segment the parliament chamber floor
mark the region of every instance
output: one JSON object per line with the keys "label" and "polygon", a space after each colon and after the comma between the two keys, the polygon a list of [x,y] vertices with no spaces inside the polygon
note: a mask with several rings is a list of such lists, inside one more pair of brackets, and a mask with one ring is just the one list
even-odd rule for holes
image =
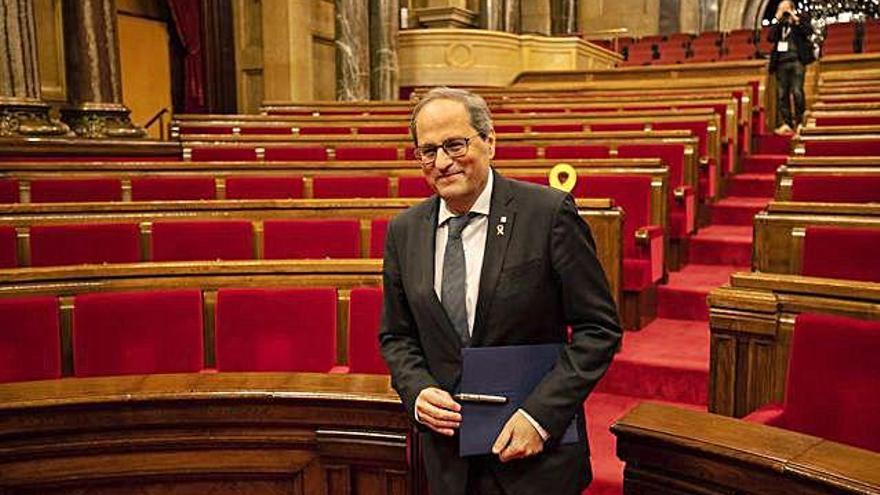
{"label": "parliament chamber floor", "polygon": [[[423,464],[424,434],[408,415],[390,379],[378,338],[389,274],[383,263],[391,219],[435,194],[419,166],[410,119],[415,104],[434,86],[465,88],[486,99],[496,132],[492,168],[503,177],[568,191],[595,241],[596,254],[619,312],[624,337],[607,371],[583,404],[593,477],[583,494],[880,494],[880,175],[880,57],[873,51],[880,23],[869,11],[849,22],[822,22],[822,56],[805,70],[806,111],[794,129],[781,130],[777,77],[768,71],[771,24],[697,24],[683,12],[673,28],[628,24],[622,11],[596,16],[577,0],[504,2],[304,0],[274,3],[174,1],[26,2],[0,0],[0,61],[7,71],[0,71],[0,494],[112,493],[423,494],[432,475]],[[564,5],[572,6],[580,30],[561,31]],[[760,3],[772,19],[778,2]],[[804,2],[817,17],[824,2]]]}

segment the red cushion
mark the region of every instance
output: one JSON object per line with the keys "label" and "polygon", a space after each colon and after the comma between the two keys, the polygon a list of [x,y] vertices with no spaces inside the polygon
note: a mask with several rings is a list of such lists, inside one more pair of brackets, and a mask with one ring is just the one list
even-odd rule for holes
{"label": "red cushion", "polygon": [[337,294],[335,288],[287,289],[220,289],[217,294],[216,313],[216,367],[221,371],[328,372],[336,363],[336,312]]}
{"label": "red cushion", "polygon": [[292,126],[247,126],[241,127],[240,132],[243,135],[292,135],[293,133]]}
{"label": "red cushion", "polygon": [[297,220],[268,220],[264,222],[264,258],[269,259],[311,259],[334,258],[360,258],[360,226],[357,220],[338,219],[328,220]]}
{"label": "red cushion", "polygon": [[685,146],[681,144],[634,144],[630,145],[622,145],[618,147],[618,158],[660,158],[669,169],[670,190],[679,186],[684,185],[684,168]]}
{"label": "red cushion", "polygon": [[873,156],[880,155],[880,142],[876,141],[805,141],[804,144],[805,155],[810,156]]}
{"label": "red cushion", "polygon": [[317,126],[312,126],[310,127],[306,127],[300,128],[299,134],[304,135],[347,135],[352,134],[351,127],[347,126],[343,127]]}
{"label": "red cushion", "polygon": [[152,223],[152,261],[226,260],[245,260],[254,258],[253,230],[251,222],[242,220],[220,220],[216,221],[169,221]]}
{"label": "red cushion", "polygon": [[398,178],[398,197],[428,197],[435,194],[423,176],[403,176]]}
{"label": "red cushion", "polygon": [[624,257],[635,257],[637,253],[635,241],[635,231],[639,228],[651,225],[651,204],[652,178],[648,176],[630,176],[618,175],[583,175],[579,177],[572,194],[578,198],[613,198],[615,205],[623,208],[625,214],[623,231]]}
{"label": "red cushion", "polygon": [[313,181],[313,198],[389,198],[389,179],[385,176],[314,176]]}
{"label": "red cushion", "polygon": [[327,150],[322,147],[301,147],[274,147],[266,148],[264,156],[266,161],[327,161]]}
{"label": "red cushion", "polygon": [[30,187],[31,191],[30,198],[32,203],[81,202],[122,201],[122,188],[120,179],[105,178],[103,179],[40,179],[32,181]]}
{"label": "red cushion", "polygon": [[652,268],[650,259],[643,259],[625,258],[623,261],[623,290],[627,291],[640,292],[648,288],[653,285],[652,276]]}
{"label": "red cushion", "polygon": [[370,258],[383,258],[385,241],[389,220],[387,219],[373,219],[371,223],[370,250]]}
{"label": "red cushion", "polygon": [[87,263],[128,263],[141,261],[140,246],[140,233],[138,224],[83,224],[40,226],[33,226],[30,230],[31,265],[36,267],[43,266],[69,265]]}
{"label": "red cushion", "polygon": [[73,342],[75,375],[80,377],[108,375],[195,372],[202,370],[203,356],[203,312],[201,292],[197,290],[173,290],[169,291],[107,293],[84,294],[75,297],[73,316]]}
{"label": "red cushion", "polygon": [[859,203],[866,202],[880,202],[880,176],[876,175],[797,175],[792,178],[792,201],[837,202]]}
{"label": "red cushion", "polygon": [[369,127],[359,127],[357,130],[358,134],[365,135],[387,134],[388,135],[408,135],[410,131],[408,127],[404,126],[371,126]]}
{"label": "red cushion", "polygon": [[226,199],[290,199],[303,197],[303,178],[298,176],[282,177],[265,176],[263,177],[230,177],[226,179]]}
{"label": "red cushion", "polygon": [[566,158],[571,159],[606,158],[610,157],[608,146],[594,145],[568,145],[564,146],[547,146],[545,150],[545,157],[549,159],[562,159]]}
{"label": "red cushion", "polygon": [[837,126],[878,125],[880,125],[880,117],[872,116],[846,115],[848,116],[821,117],[819,116],[815,117],[816,127]]}
{"label": "red cushion", "polygon": [[550,133],[557,132],[561,133],[568,132],[583,132],[583,125],[574,123],[576,124],[536,124],[532,125],[532,132],[539,132]]}
{"label": "red cushion", "polygon": [[698,137],[699,152],[700,156],[708,156],[708,124],[704,121],[680,121],[678,122],[659,122],[652,124],[653,130],[687,130],[691,132],[693,136]]}
{"label": "red cushion", "polygon": [[0,298],[0,382],[23,381],[61,378],[61,353],[58,302],[54,296],[33,297]]}
{"label": "red cushion", "polygon": [[335,153],[336,159],[342,161],[365,161],[369,160],[382,161],[392,161],[397,160],[397,149],[392,147],[371,147],[362,146],[358,147],[342,147],[336,148]]}
{"label": "red cushion", "polygon": [[179,130],[180,134],[209,134],[213,135],[224,134],[233,134],[233,130],[232,126],[219,126],[199,124],[187,124],[183,125],[180,125]]}
{"label": "red cushion", "polygon": [[383,305],[381,288],[356,288],[351,291],[349,311],[348,350],[348,365],[351,373],[389,374],[389,371],[379,349],[378,333]]}
{"label": "red cushion", "polygon": [[595,132],[618,131],[642,131],[645,127],[645,123],[605,123],[607,124],[598,123],[596,124],[590,124],[590,129]]}
{"label": "red cushion", "polygon": [[877,247],[880,243],[880,229],[858,228],[821,227],[806,227],[803,249],[802,275],[874,282],[880,282],[880,258],[876,254]]}
{"label": "red cushion", "polygon": [[216,187],[214,179],[210,177],[148,177],[131,179],[131,193],[133,201],[189,200],[210,200],[216,198]]}
{"label": "red cushion", "polygon": [[784,409],[778,423],[781,427],[874,451],[880,452],[880,396],[877,392],[877,378],[880,374],[880,322],[837,316],[805,313],[798,316],[795,323],[786,386]]}
{"label": "red cushion", "polygon": [[17,236],[16,229],[11,226],[0,226],[0,268],[10,268],[18,266],[17,245]]}
{"label": "red cushion", "polygon": [[17,179],[0,179],[0,203],[19,203],[19,185]]}
{"label": "red cushion", "polygon": [[507,133],[525,133],[525,125],[494,125],[494,129],[496,134]]}
{"label": "red cushion", "polygon": [[533,159],[537,158],[537,146],[496,146],[494,159],[498,160],[507,159]]}
{"label": "red cushion", "polygon": [[255,161],[257,157],[255,149],[251,147],[206,147],[202,148],[193,148],[191,151],[191,161]]}

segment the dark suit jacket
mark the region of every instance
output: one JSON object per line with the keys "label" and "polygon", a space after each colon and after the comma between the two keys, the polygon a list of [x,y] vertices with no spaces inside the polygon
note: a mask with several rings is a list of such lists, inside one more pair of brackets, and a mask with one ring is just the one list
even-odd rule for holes
{"label": "dark suit jacket", "polygon": [[[590,481],[589,452],[584,427],[582,402],[608,368],[621,336],[616,309],[588,227],[579,216],[571,196],[552,189],[507,179],[496,173],[471,346],[519,345],[566,342],[568,325],[572,329],[571,339],[554,368],[525,401],[523,408],[551,435],[542,454],[502,465],[493,455],[485,459],[508,494],[534,494],[543,489],[548,494],[576,494]],[[379,339],[383,356],[391,369],[392,383],[402,399],[410,418],[414,418],[414,401],[421,390],[432,385],[454,393],[459,383],[461,366],[460,341],[434,291],[434,248],[439,199],[437,195],[401,213],[390,223],[386,239],[384,266],[384,305]],[[469,461],[458,457],[458,437],[443,437],[419,425],[429,485],[432,495],[464,495]],[[558,441],[575,414],[581,419],[581,444],[558,445]],[[504,236],[496,235],[501,216],[507,217]]]}
{"label": "dark suit jacket", "polygon": [[[810,16],[805,13],[798,13],[799,22],[793,25],[789,35],[789,41],[794,43],[797,49],[798,59],[803,65],[807,65],[815,61],[815,57],[811,37],[813,33]],[[774,44],[770,54],[770,60],[768,66],[769,72],[773,73],[777,69],[779,62],[779,52],[776,51],[776,42],[782,39],[783,22],[777,22],[772,28],[768,36],[768,40]]]}

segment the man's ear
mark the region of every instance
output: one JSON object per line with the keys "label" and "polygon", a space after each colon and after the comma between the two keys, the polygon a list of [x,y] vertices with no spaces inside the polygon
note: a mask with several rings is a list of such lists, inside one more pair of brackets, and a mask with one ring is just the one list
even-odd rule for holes
{"label": "man's ear", "polygon": [[490,159],[494,159],[495,151],[495,146],[496,142],[495,135],[494,131],[491,131],[485,139],[486,143],[488,147],[489,155]]}

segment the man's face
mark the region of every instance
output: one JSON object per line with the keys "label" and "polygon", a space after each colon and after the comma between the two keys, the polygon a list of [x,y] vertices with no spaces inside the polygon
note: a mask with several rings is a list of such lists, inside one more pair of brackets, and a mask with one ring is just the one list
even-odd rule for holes
{"label": "man's face", "polygon": [[484,141],[470,124],[468,112],[463,104],[457,101],[440,99],[432,101],[423,107],[416,119],[416,128],[419,146],[439,146],[451,138],[471,138],[465,155],[451,159],[442,148],[438,148],[436,159],[433,165],[423,166],[423,172],[430,187],[447,202],[450,208],[461,213],[470,208],[485,186],[494,152],[495,136],[491,133]]}

